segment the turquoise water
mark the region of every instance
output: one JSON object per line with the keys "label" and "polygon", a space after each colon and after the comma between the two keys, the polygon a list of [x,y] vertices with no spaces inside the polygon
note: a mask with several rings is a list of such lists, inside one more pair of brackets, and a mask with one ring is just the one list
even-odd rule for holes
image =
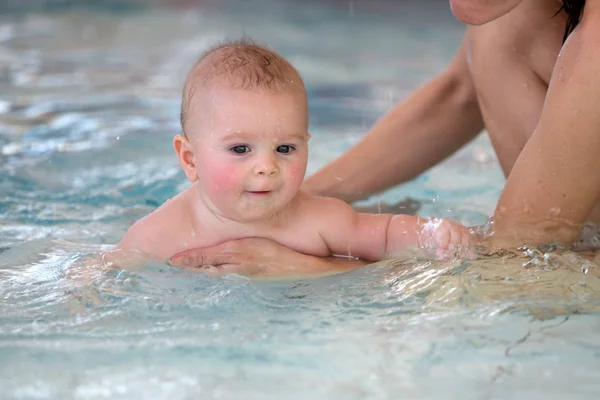
{"label": "turquoise water", "polygon": [[[115,244],[132,222],[187,186],[171,147],[171,137],[178,131],[179,91],[184,76],[197,54],[217,40],[245,33],[276,48],[299,69],[308,86],[312,134],[309,170],[313,171],[355,143],[381,114],[447,65],[460,39],[463,28],[452,19],[445,2],[431,2],[427,10],[418,3],[262,1],[249,3],[221,1],[183,2],[167,7],[158,1],[120,9],[110,2],[70,7],[54,5],[52,11],[24,11],[23,4],[0,17],[0,398],[13,399],[190,399],[395,399],[596,398],[600,392],[598,367],[600,283],[596,265],[574,253],[546,254],[534,251],[494,256],[484,260],[435,262],[412,260],[383,263],[325,278],[264,283],[233,276],[219,279],[162,265],[149,265],[134,271],[102,271],[93,256]],[[395,202],[408,196],[421,202],[420,215],[446,215],[472,225],[481,224],[492,211],[504,180],[484,135],[443,164],[407,184],[368,201]]]}

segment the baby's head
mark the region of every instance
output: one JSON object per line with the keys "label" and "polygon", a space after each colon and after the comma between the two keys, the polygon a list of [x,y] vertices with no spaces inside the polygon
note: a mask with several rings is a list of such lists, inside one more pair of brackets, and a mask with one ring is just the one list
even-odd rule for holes
{"label": "baby's head", "polygon": [[308,117],[306,91],[298,73],[285,59],[273,52],[248,41],[243,40],[220,45],[205,53],[191,69],[184,84],[181,115],[183,134],[175,137],[174,144],[181,165],[189,180],[195,182],[208,206],[215,212],[226,218],[242,221],[254,221],[270,217],[287,205],[297,193],[303,181],[308,157]]}

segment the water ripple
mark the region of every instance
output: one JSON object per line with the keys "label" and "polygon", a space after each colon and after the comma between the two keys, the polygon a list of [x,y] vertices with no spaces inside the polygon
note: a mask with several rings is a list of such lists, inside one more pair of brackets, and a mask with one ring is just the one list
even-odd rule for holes
{"label": "water ripple", "polygon": [[[188,185],[172,152],[172,138],[180,129],[178,119],[181,84],[189,66],[204,49],[221,39],[244,32],[275,47],[298,68],[308,86],[311,121],[311,171],[357,142],[378,117],[426,79],[442,71],[463,35],[444,4],[446,19],[411,2],[280,2],[262,0],[250,3],[202,1],[198,8],[149,10],[127,14],[77,12],[0,15],[0,308],[0,398],[270,398],[303,398],[386,399],[401,393],[407,398],[504,398],[545,388],[553,396],[593,393],[597,386],[597,337],[600,294],[599,261],[591,252],[599,235],[592,227],[578,252],[529,250],[468,261],[406,259],[383,262],[339,275],[290,281],[258,282],[237,276],[214,278],[192,269],[182,270],[163,265],[146,265],[127,270],[108,268],[98,254],[113,247],[131,223]],[[438,168],[380,197],[391,204],[408,196],[420,202],[422,215],[445,215],[475,225],[491,213],[504,178],[494,161],[490,144],[482,137]],[[265,23],[265,9],[273,18]],[[435,19],[433,27],[421,22]]]}

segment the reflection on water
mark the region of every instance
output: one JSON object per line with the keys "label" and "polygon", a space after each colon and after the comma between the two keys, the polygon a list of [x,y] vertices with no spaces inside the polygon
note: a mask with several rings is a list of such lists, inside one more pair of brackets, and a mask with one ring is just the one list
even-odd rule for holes
{"label": "reflection on water", "polygon": [[[312,138],[309,170],[314,170],[358,140],[367,128],[398,99],[445,67],[460,39],[462,28],[451,18],[445,1],[427,11],[415,2],[281,2],[262,0],[250,4],[227,1],[175,2],[174,7],[152,8],[150,2],[139,2],[126,13],[118,13],[108,1],[48,14],[23,12],[24,1],[0,17],[0,355],[0,398],[340,398],[396,398],[398,392],[409,398],[584,398],[598,392],[599,263],[593,254],[569,251],[545,253],[531,248],[470,261],[401,260],[384,262],[339,275],[291,281],[257,282],[238,276],[215,278],[193,271],[154,264],[127,271],[104,268],[96,255],[111,248],[131,223],[186,186],[171,148],[171,137],[178,132],[179,90],[187,69],[202,50],[218,40],[245,33],[276,48],[297,66],[308,85]],[[468,224],[481,224],[493,210],[503,179],[487,140],[482,137],[438,168],[378,198],[391,204],[408,196],[422,203],[419,214],[452,216]]]}
{"label": "reflection on water", "polygon": [[294,388],[293,398],[317,397],[386,398],[400,390],[418,398],[463,397],[472,398],[505,397],[521,390],[535,390],[539,398],[547,391],[561,397],[571,394],[575,384],[583,395],[597,391],[597,338],[600,284],[597,268],[574,254],[507,254],[484,260],[435,262],[426,260],[384,262],[344,274],[317,279],[260,283],[236,276],[213,278],[193,271],[152,264],[133,271],[105,269],[88,257],[108,248],[58,240],[18,245],[6,251],[3,259],[0,316],[0,353],[5,361],[0,366],[2,389],[13,397],[52,398],[71,396],[78,398],[120,397],[133,398],[184,396],[201,393],[209,398],[265,398]]}

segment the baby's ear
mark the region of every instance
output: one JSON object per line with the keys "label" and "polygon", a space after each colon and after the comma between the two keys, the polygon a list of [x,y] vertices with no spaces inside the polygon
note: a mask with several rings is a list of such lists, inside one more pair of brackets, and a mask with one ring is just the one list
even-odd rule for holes
{"label": "baby's ear", "polygon": [[188,179],[192,182],[198,181],[198,175],[195,167],[194,154],[193,148],[191,144],[188,139],[184,136],[179,134],[174,137],[173,141],[173,145],[177,155],[179,163],[185,174]]}
{"label": "baby's ear", "polygon": [[307,139],[306,137],[307,143],[309,141],[312,136],[311,135],[308,131],[307,133]]}

